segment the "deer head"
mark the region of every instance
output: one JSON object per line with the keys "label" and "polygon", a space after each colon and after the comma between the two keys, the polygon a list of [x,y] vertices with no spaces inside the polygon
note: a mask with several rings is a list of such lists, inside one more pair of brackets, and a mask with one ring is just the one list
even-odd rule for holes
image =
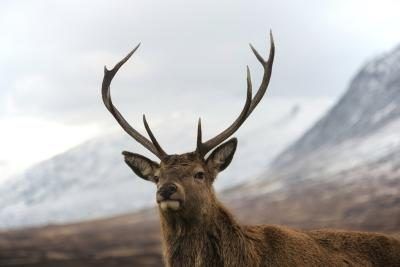
{"label": "deer head", "polygon": [[[181,154],[167,154],[160,145],[151,130],[143,114],[143,120],[145,128],[149,136],[150,140],[134,129],[123,117],[112,102],[110,94],[110,83],[120,68],[135,52],[139,48],[140,44],[135,47],[130,53],[110,70],[106,68],[102,85],[102,98],[106,107],[125,131],[132,137],[159,158],[159,163],[138,154],[125,151],[122,153],[128,166],[141,178],[154,183],[157,187],[156,199],[160,209],[163,214],[174,216],[182,216],[186,218],[201,218],[216,201],[212,184],[216,178],[218,173],[227,168],[231,161],[235,152],[237,144],[237,138],[232,138],[223,144],[223,142],[235,133],[252,112],[264,95],[268,86],[271,75],[275,49],[272,34],[270,32],[270,51],[268,60],[264,60],[254,47],[250,44],[252,50],[258,60],[262,65],[264,70],[263,78],[259,88],[254,97],[252,95],[252,85],[249,67],[247,67],[247,95],[245,104],[239,116],[228,128],[209,140],[203,142],[202,138],[201,119],[198,123],[197,148],[192,152]],[[207,156],[210,151],[211,155]]]}

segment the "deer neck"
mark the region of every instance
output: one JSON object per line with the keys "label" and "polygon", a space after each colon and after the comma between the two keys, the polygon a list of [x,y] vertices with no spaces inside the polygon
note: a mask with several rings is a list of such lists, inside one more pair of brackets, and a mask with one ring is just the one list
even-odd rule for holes
{"label": "deer neck", "polygon": [[236,221],[226,208],[217,201],[211,208],[202,218],[186,220],[177,216],[165,216],[161,213],[161,225],[163,237],[164,255],[167,266],[231,266],[228,262],[241,262],[245,263],[248,248],[247,243],[252,241],[247,240],[241,226]]}

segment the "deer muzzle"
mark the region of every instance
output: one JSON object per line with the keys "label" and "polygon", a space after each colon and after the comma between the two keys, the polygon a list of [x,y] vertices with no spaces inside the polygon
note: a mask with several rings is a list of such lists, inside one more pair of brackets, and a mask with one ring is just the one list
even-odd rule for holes
{"label": "deer muzzle", "polygon": [[162,210],[166,211],[167,210],[175,210],[173,211],[179,210],[181,206],[181,202],[178,198],[177,193],[178,189],[176,185],[172,183],[168,183],[160,187],[160,188],[157,192],[157,202]]}

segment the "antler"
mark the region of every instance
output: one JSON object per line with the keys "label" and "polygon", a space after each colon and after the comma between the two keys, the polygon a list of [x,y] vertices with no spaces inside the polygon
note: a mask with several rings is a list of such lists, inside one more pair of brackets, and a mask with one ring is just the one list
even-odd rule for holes
{"label": "antler", "polygon": [[208,152],[221,143],[238,130],[243,123],[249,116],[263,97],[268,87],[271,75],[275,51],[275,47],[272,34],[270,30],[270,51],[269,56],[267,62],[263,58],[251,44],[250,45],[253,52],[258,60],[262,65],[264,69],[263,79],[257,92],[253,99],[252,96],[252,85],[250,71],[249,67],[247,65],[247,95],[245,104],[239,116],[229,127],[219,134],[213,138],[203,143],[201,139],[202,139],[201,121],[199,119],[198,127],[197,146],[196,151],[204,157]]}
{"label": "antler", "polygon": [[154,136],[146,120],[145,115],[143,115],[143,121],[147,132],[150,137],[151,142],[137,131],[126,121],[118,110],[113,104],[111,99],[110,90],[110,85],[112,80],[122,65],[127,62],[139,47],[140,42],[128,55],[115,65],[113,69],[109,70],[104,66],[104,76],[102,84],[102,98],[104,103],[106,107],[110,112],[125,131],[138,142],[148,149],[160,159],[162,160],[167,154],[161,147]]}

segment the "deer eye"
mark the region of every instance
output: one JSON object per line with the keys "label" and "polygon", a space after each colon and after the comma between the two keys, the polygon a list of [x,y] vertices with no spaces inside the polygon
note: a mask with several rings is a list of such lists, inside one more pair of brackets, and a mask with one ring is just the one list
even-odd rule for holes
{"label": "deer eye", "polygon": [[159,176],[154,176],[153,179],[155,183],[158,183],[159,181]]}
{"label": "deer eye", "polygon": [[205,172],[200,172],[202,171],[198,172],[193,176],[197,179],[204,179],[205,174],[203,173]]}

